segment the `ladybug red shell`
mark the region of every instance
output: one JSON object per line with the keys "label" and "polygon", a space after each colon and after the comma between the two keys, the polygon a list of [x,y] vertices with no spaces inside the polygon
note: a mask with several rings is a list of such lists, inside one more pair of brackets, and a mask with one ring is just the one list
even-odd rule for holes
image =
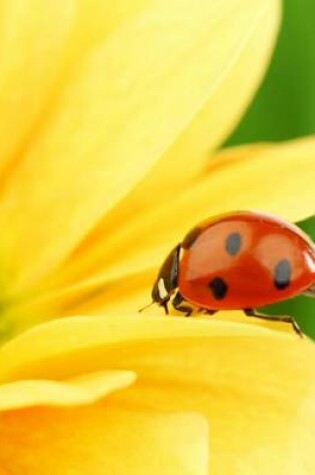
{"label": "ladybug red shell", "polygon": [[[189,232],[180,244],[176,246],[168,256],[160,269],[152,290],[152,300],[167,309],[167,305],[170,300],[175,308],[189,315],[192,311],[191,304],[209,313],[221,310],[243,309],[247,314],[267,318],[271,317],[257,315],[253,309],[284,300],[303,293],[315,295],[315,247],[308,237],[297,227],[278,218],[263,213],[246,211],[230,213],[213,218],[198,225]],[[278,319],[292,322],[297,329],[296,325],[290,317],[279,317]]]}

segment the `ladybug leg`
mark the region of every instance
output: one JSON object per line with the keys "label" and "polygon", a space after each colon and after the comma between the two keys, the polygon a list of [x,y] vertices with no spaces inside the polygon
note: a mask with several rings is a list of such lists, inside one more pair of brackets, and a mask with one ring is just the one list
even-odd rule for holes
{"label": "ladybug leg", "polygon": [[184,313],[186,317],[189,317],[193,311],[193,310],[190,306],[186,305],[182,305],[183,302],[186,302],[182,295],[181,295],[179,291],[177,291],[174,298],[173,297],[172,303],[173,307],[177,310]]}
{"label": "ladybug leg", "polygon": [[218,312],[217,311],[217,310],[208,309],[200,307],[199,309],[198,307],[198,311],[199,313],[203,313],[207,315],[213,315]]}
{"label": "ladybug leg", "polygon": [[314,283],[302,294],[315,298],[315,283]]}
{"label": "ladybug leg", "polygon": [[159,303],[159,305],[163,307],[165,312],[165,315],[169,315],[168,302],[170,300],[166,300]]}
{"label": "ladybug leg", "polygon": [[277,321],[281,322],[290,323],[292,326],[295,332],[301,337],[303,337],[303,334],[299,326],[293,317],[289,316],[275,315],[274,316],[262,314],[257,312],[253,309],[245,309],[243,310],[246,316],[254,317],[270,321]]}

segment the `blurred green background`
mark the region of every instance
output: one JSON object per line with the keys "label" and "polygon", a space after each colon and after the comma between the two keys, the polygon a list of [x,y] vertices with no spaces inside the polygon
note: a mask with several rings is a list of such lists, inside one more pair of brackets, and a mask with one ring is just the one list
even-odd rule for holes
{"label": "blurred green background", "polygon": [[[268,73],[256,97],[238,128],[225,144],[234,145],[243,143],[265,141],[283,141],[315,133],[315,29],[314,25],[315,15],[315,0],[283,0],[283,21],[278,41]],[[268,314],[285,314],[295,316],[303,332],[315,339],[315,300],[307,297],[299,297],[264,309]],[[298,224],[315,240],[315,216]],[[315,159],[314,161],[314,187],[315,185]]]}

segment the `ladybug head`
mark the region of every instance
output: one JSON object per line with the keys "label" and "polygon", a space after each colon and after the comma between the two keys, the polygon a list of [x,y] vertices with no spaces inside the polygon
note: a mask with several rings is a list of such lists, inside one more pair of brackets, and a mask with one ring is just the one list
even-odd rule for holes
{"label": "ladybug head", "polygon": [[151,292],[152,302],[138,310],[141,312],[149,307],[155,303],[164,307],[166,312],[167,313],[168,313],[167,304],[170,298],[169,294],[166,289],[165,286],[164,280],[163,278],[159,276],[156,280],[154,284]]}
{"label": "ladybug head", "polygon": [[156,303],[161,304],[166,301],[164,300],[169,300],[169,291],[166,289],[165,280],[163,277],[159,276],[155,282],[152,289],[151,293],[152,301]]}
{"label": "ladybug head", "polygon": [[138,311],[142,311],[154,303],[164,307],[166,313],[168,314],[167,303],[170,299],[171,295],[177,287],[180,246],[181,245],[177,245],[169,254],[162,265],[160,269],[157,277],[153,285],[151,293],[152,302]]}
{"label": "ladybug head", "polygon": [[152,300],[158,304],[162,305],[170,299],[170,296],[177,286],[179,261],[180,245],[177,245],[169,254],[166,258],[159,271],[158,275],[154,284],[151,292]]}

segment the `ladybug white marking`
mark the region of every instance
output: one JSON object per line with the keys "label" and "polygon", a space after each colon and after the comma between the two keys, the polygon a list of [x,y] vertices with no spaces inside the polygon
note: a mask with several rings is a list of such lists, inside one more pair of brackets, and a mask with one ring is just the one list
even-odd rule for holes
{"label": "ladybug white marking", "polygon": [[162,278],[160,278],[158,282],[158,287],[159,297],[162,299],[166,298],[168,295],[168,293],[165,287],[164,279]]}

